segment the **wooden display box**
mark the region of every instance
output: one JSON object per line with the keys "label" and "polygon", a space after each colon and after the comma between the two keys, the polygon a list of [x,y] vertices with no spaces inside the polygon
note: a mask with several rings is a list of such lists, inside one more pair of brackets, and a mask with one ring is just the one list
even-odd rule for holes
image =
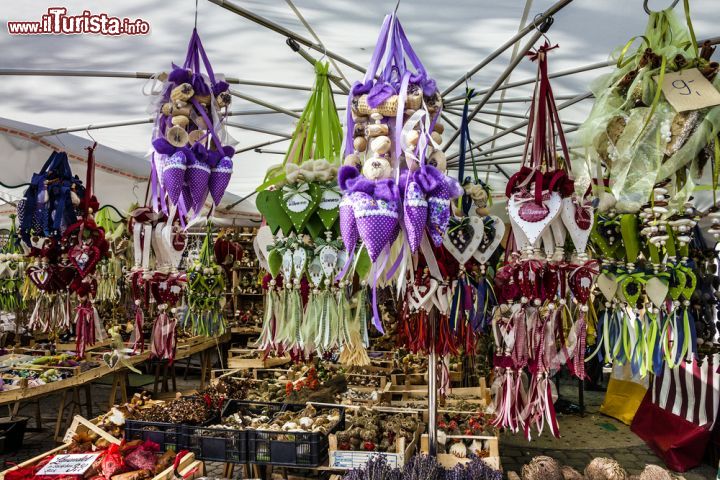
{"label": "wooden display box", "polygon": [[[369,451],[339,450],[337,447],[337,438],[335,434],[329,434],[329,448],[328,465],[329,469],[338,470],[346,470],[364,467],[371,458],[379,456],[383,456],[391,468],[402,468],[415,453],[417,451],[422,433],[425,429],[425,425],[421,423],[414,435],[412,440],[408,444],[404,437],[397,437],[395,441],[395,446],[394,451],[382,452]],[[374,410],[390,413],[419,413],[405,410],[383,407],[378,407]]]}
{"label": "wooden display box", "polygon": [[[486,446],[489,451],[489,456],[481,459],[493,468],[497,470],[501,470],[501,465],[499,453],[499,440],[497,436],[449,435],[447,437],[449,443],[453,439],[459,439],[472,441],[479,440]],[[438,462],[447,469],[452,469],[458,464],[463,464],[471,462],[469,458],[459,458],[451,454],[445,453],[437,453]],[[420,443],[421,453],[429,453],[429,438],[427,434],[423,434]]]}
{"label": "wooden display box", "polygon": [[[476,403],[483,406],[488,406],[491,402],[491,394],[486,385],[485,380],[481,377],[479,386],[475,387],[460,387],[450,389],[448,398],[445,401],[446,404],[452,404],[462,400],[471,403]],[[384,393],[394,402],[404,402],[411,401],[419,403],[427,402],[428,390],[427,385],[397,385],[387,384]],[[401,403],[396,406],[402,406]]]}
{"label": "wooden display box", "polygon": [[[231,348],[228,352],[228,360],[227,364],[229,368],[241,369],[262,368],[269,368],[289,363],[292,359],[288,355],[280,357],[269,356],[264,358],[264,353],[258,350],[250,349]],[[249,354],[253,354],[253,358],[242,358],[248,356]]]}
{"label": "wooden display box", "polygon": [[[4,479],[7,473],[15,470],[35,464],[49,455],[57,454],[62,452],[69,448],[73,435],[88,431],[92,431],[113,444],[120,444],[121,441],[99,428],[90,421],[78,415],[74,419],[63,440],[65,443],[47,452],[43,453],[0,473],[0,480]],[[194,454],[190,453],[184,456],[179,462],[178,469],[183,475],[184,480],[191,480],[204,475],[204,464],[199,461],[195,461]],[[154,480],[174,480],[173,466],[171,466],[151,478]]]}

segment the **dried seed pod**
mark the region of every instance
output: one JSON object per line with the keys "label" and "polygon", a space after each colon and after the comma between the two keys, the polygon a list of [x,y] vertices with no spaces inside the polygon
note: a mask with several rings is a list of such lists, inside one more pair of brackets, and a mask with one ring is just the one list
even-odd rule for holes
{"label": "dried seed pod", "polygon": [[371,148],[376,154],[381,155],[385,154],[390,150],[392,143],[388,136],[380,136],[374,138],[371,143]]}
{"label": "dried seed pod", "polygon": [[174,126],[167,130],[165,137],[168,142],[172,145],[176,147],[181,147],[185,146],[188,142],[188,134],[185,129],[179,126]]}
{"label": "dried seed pod", "polygon": [[172,124],[183,128],[187,127],[189,124],[190,120],[187,116],[183,115],[172,116]]}
{"label": "dried seed pod", "polygon": [[439,133],[435,131],[434,130],[431,134],[431,137],[434,142],[439,145],[442,144],[442,135]]}
{"label": "dried seed pod", "polygon": [[188,141],[191,145],[196,143],[201,140],[200,139],[204,137],[206,133],[204,130],[201,130],[197,129],[199,130],[194,130],[189,133],[188,136]]}
{"label": "dried seed pod", "polygon": [[187,83],[184,83],[174,88],[171,92],[170,97],[173,102],[186,102],[192,98],[194,94],[194,91],[191,84]]}
{"label": "dried seed pod", "polygon": [[359,152],[365,152],[367,148],[367,141],[365,137],[359,136],[354,139],[353,142],[354,149]]}
{"label": "dried seed pod", "polygon": [[442,135],[443,134],[445,129],[444,124],[440,123],[436,123],[434,126],[433,130],[438,133]]}
{"label": "dried seed pod", "polygon": [[168,116],[172,115],[173,110],[174,106],[172,102],[167,102],[162,105],[161,109],[161,113]]}
{"label": "dried seed pod", "polygon": [[413,130],[408,131],[405,137],[405,140],[408,145],[413,147],[417,145],[419,140],[420,135],[419,131],[413,129]]}
{"label": "dried seed pod", "polygon": [[226,107],[230,105],[232,100],[232,95],[228,92],[227,91],[219,94],[216,98],[217,103],[219,108],[221,108]]}

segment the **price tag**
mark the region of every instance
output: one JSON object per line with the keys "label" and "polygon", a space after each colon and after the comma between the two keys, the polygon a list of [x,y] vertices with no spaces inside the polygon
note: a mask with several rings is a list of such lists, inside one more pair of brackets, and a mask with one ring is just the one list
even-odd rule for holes
{"label": "price tag", "polygon": [[[720,94],[713,84],[704,77],[698,69],[694,68],[673,72],[669,72],[664,75],[663,82],[661,87],[666,99],[677,112],[696,110],[720,104]],[[657,83],[660,76],[655,76],[654,79]]]}
{"label": "price tag", "polygon": [[100,453],[93,453],[89,454],[58,454],[38,471],[36,475],[83,475],[92,465],[100,455]]}

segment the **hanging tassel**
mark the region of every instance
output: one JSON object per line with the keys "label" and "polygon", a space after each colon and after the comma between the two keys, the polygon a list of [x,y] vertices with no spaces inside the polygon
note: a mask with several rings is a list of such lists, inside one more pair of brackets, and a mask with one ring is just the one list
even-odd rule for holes
{"label": "hanging tassel", "polygon": [[[363,287],[356,296],[357,306],[355,315],[351,317],[347,325],[348,337],[339,355],[339,362],[350,367],[355,366],[362,367],[370,365],[371,362],[366,349],[363,336],[367,334],[367,314],[365,289]],[[351,315],[348,309],[347,315]],[[350,308],[349,301],[348,308]]]}
{"label": "hanging tassel", "polygon": [[84,358],[86,347],[93,345],[96,341],[95,336],[95,317],[92,304],[87,298],[81,298],[80,303],[77,307],[75,320],[76,326],[76,352],[79,357]]}
{"label": "hanging tassel", "polygon": [[133,333],[133,353],[136,353],[139,348],[140,354],[144,352],[145,345],[144,330],[144,314],[141,307],[141,300],[135,300],[135,319]]}
{"label": "hanging tassel", "polygon": [[151,358],[156,358],[168,361],[169,366],[173,364],[176,347],[176,332],[177,320],[174,315],[172,317],[167,315],[165,305],[158,306],[159,313],[154,322],[151,338]]}

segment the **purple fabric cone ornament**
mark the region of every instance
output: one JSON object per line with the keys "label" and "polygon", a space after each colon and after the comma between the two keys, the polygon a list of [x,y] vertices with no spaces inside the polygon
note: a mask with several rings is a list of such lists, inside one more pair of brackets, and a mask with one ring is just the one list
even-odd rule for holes
{"label": "purple fabric cone ornament", "polygon": [[187,208],[192,207],[197,213],[202,207],[208,192],[208,185],[210,174],[210,169],[207,164],[199,160],[195,160],[188,163],[187,169],[185,175],[185,182],[189,189],[190,198],[185,198]]}
{"label": "purple fabric cone ornament", "polygon": [[187,166],[187,159],[185,155],[182,151],[178,151],[170,157],[167,157],[163,163],[162,172],[162,180],[164,188],[173,204],[177,204],[183,187]]}
{"label": "purple fabric cone ornament", "polygon": [[220,203],[231,178],[233,169],[233,163],[231,157],[224,156],[220,161],[217,166],[211,169],[208,183],[208,187],[214,203],[217,207]]}
{"label": "purple fabric cone ornament", "polygon": [[462,188],[456,180],[444,174],[435,168],[429,165],[425,167],[427,175],[436,180],[436,185],[434,189],[428,191],[428,202],[429,214],[428,229],[430,238],[434,246],[439,247],[442,243],[444,234],[447,229],[451,215],[451,208],[450,201],[461,196],[463,192]]}
{"label": "purple fabric cone ornament", "polygon": [[393,243],[399,233],[399,205],[396,187],[391,179],[384,179],[373,182],[365,180],[368,185],[357,185],[358,189],[352,194],[353,209],[359,235],[368,251],[371,261],[375,262],[385,247]]}
{"label": "purple fabric cone ornament", "polygon": [[416,177],[420,172],[404,173],[400,182],[400,191],[404,193],[404,215],[403,219],[408,242],[412,253],[415,253],[419,248],[428,219],[428,203],[426,198],[426,194],[421,185],[416,181]]}
{"label": "purple fabric cone ornament", "polygon": [[340,229],[343,242],[346,252],[350,253],[354,250],[359,239],[359,235],[355,218],[353,207],[353,194],[344,194],[339,205],[339,213]]}

